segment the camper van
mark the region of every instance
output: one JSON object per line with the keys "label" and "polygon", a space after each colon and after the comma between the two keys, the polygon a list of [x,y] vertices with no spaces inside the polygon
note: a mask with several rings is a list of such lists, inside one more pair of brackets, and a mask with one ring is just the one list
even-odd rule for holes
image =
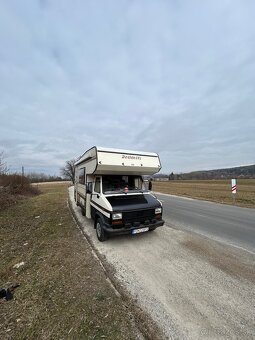
{"label": "camper van", "polygon": [[84,153],[75,164],[75,180],[74,195],[77,206],[81,207],[82,214],[88,218],[94,220],[94,226],[99,241],[105,241],[110,235],[129,234],[135,234],[155,230],[158,226],[163,226],[164,222],[162,218],[162,204],[146,187],[143,179],[143,175],[151,175],[157,173],[161,168],[159,156],[155,153],[103,148],[95,146]]}

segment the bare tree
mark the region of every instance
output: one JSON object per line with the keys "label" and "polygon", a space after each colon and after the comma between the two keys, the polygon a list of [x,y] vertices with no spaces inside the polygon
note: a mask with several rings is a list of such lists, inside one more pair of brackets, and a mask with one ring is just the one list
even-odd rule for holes
{"label": "bare tree", "polygon": [[168,179],[170,180],[174,180],[174,173],[173,172],[169,175]]}
{"label": "bare tree", "polygon": [[77,160],[74,159],[66,161],[65,166],[60,169],[62,177],[63,175],[65,179],[71,180],[74,185],[75,175],[75,167],[74,165],[76,161]]}
{"label": "bare tree", "polygon": [[7,163],[5,161],[5,156],[3,151],[1,151],[0,154],[0,175],[2,175],[7,174],[9,170],[7,166]]}

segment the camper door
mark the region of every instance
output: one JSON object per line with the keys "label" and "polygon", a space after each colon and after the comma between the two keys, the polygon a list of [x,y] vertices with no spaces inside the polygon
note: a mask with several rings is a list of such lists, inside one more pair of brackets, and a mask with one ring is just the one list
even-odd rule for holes
{"label": "camper door", "polygon": [[[107,199],[106,200],[105,196],[102,191],[102,176],[96,176],[93,185],[93,191],[91,199],[91,206],[97,211],[104,215],[108,218],[110,217],[110,213],[107,211],[111,210],[111,205]],[[93,218],[93,214],[92,212],[92,216]]]}

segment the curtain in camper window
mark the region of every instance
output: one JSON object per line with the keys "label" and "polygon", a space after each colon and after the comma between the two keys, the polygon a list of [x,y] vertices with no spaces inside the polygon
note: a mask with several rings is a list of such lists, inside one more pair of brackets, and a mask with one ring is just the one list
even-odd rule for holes
{"label": "curtain in camper window", "polygon": [[95,186],[94,187],[94,191],[100,193],[100,177],[96,177]]}
{"label": "curtain in camper window", "polygon": [[79,176],[79,184],[81,184],[85,185],[85,168],[81,168],[81,170],[80,168],[78,174]]}

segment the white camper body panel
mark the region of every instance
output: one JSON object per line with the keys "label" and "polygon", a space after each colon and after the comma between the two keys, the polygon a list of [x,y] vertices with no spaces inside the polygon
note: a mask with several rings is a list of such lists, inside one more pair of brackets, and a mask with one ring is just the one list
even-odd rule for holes
{"label": "white camper body panel", "polygon": [[98,147],[93,147],[93,148],[84,153],[83,155],[75,164],[78,169],[86,166],[86,174],[102,175],[103,174],[123,174],[130,175],[134,174],[139,175],[151,175],[157,173],[161,168],[159,157],[156,153],[115,149],[111,149]]}
{"label": "white camper body panel", "polygon": [[94,173],[97,166],[97,152],[96,147],[93,147],[93,148],[85,152],[83,155],[75,164],[79,169],[85,166],[86,168],[86,172],[87,174],[91,174]]}

